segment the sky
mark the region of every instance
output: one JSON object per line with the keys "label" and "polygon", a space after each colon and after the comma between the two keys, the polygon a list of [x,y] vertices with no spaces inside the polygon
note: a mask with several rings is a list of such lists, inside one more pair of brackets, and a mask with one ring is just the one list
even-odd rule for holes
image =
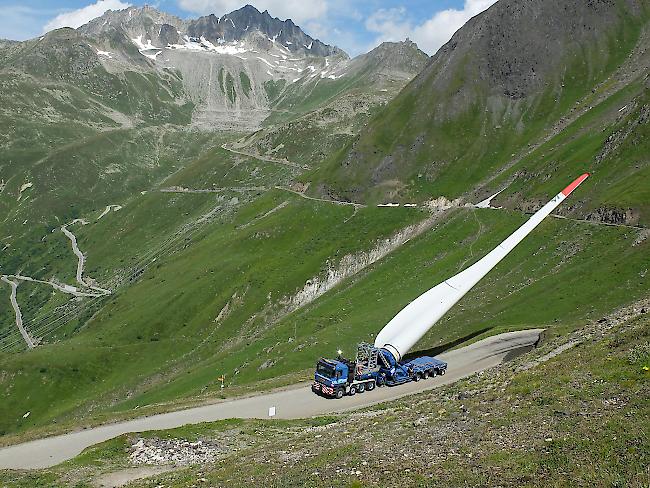
{"label": "sky", "polygon": [[325,42],[340,47],[353,56],[366,52],[384,41],[399,41],[408,38],[416,42],[421,49],[432,55],[470,18],[492,5],[497,0],[153,0],[145,1],[133,0],[0,0],[0,38],[23,40],[38,36],[50,30],[61,27],[77,27],[102,14],[108,9],[117,10],[133,5],[140,6],[147,4],[182,18],[194,18],[212,13],[220,16],[243,6],[248,3],[283,20],[290,18],[308,34]]}

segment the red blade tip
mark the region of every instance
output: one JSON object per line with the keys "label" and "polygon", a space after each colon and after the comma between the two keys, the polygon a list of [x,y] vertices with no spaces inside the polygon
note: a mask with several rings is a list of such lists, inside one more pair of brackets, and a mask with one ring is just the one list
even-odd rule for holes
{"label": "red blade tip", "polygon": [[585,180],[591,175],[589,173],[585,173],[576,179],[562,191],[562,193],[565,197],[569,196],[572,192],[576,188]]}

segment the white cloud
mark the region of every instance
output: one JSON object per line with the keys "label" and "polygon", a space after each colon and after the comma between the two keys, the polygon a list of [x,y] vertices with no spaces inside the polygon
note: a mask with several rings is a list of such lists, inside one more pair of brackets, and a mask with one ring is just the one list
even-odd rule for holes
{"label": "white cloud", "polygon": [[433,55],[438,49],[450,39],[455,32],[471,18],[480,13],[496,2],[496,0],[465,0],[463,10],[449,9],[437,12],[429,19],[420,24],[412,22],[407,16],[405,8],[381,9],[372,14],[366,21],[365,25],[368,30],[379,34],[375,40],[375,44],[385,41],[396,41],[403,40],[408,37],[417,43],[421,50]]}
{"label": "white cloud", "polygon": [[[283,19],[291,19],[298,24],[307,21],[323,18],[326,14],[328,10],[328,0],[258,0],[252,3],[259,11],[268,10],[271,15]],[[246,4],[246,0],[178,0],[178,5],[186,11],[202,15],[213,13],[217,15],[222,15],[240,8]]]}
{"label": "white cloud", "polygon": [[122,0],[98,0],[97,2],[82,8],[57,15],[44,26],[43,32],[48,32],[57,28],[68,27],[76,28],[81,26],[93,19],[102,15],[108,10],[122,10],[132,5],[121,1]]}

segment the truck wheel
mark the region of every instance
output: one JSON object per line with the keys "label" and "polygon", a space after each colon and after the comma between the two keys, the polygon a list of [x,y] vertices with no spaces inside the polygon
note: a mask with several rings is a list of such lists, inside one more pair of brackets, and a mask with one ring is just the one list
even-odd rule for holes
{"label": "truck wheel", "polygon": [[351,396],[355,395],[357,391],[355,386],[354,385],[350,387],[349,391],[349,395]]}
{"label": "truck wheel", "polygon": [[342,398],[344,394],[344,393],[343,389],[339,388],[338,388],[335,393],[335,397],[338,399]]}
{"label": "truck wheel", "polygon": [[419,373],[415,373],[412,378],[413,381],[418,382],[421,378]]}
{"label": "truck wheel", "polygon": [[361,383],[357,385],[358,394],[359,393],[364,393],[365,389],[365,384],[363,383]]}
{"label": "truck wheel", "polygon": [[437,376],[437,372],[436,369],[431,369],[430,372],[430,376],[434,378]]}
{"label": "truck wheel", "polygon": [[440,375],[445,375],[446,371],[446,369],[441,369],[440,371]]}
{"label": "truck wheel", "polygon": [[372,382],[368,382],[366,387],[367,391],[372,391],[375,387],[375,383],[371,381]]}
{"label": "truck wheel", "polygon": [[422,375],[423,379],[425,379],[425,380],[429,378],[429,371],[424,371]]}
{"label": "truck wheel", "polygon": [[379,387],[381,387],[385,386],[385,379],[382,375],[382,377],[379,377],[377,381],[377,386]]}

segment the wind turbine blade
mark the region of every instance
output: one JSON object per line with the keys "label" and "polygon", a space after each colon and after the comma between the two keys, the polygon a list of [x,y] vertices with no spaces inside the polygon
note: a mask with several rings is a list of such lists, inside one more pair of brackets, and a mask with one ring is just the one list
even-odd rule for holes
{"label": "wind turbine blade", "polygon": [[430,289],[410,303],[395,316],[378,334],[375,341],[375,346],[386,349],[392,353],[398,360],[409,351],[412,346],[419,341],[444,314],[454,305],[479,281],[491,270],[557,207],[561,204],[564,199],[587,178],[590,174],[583,174],[575,180],[533,215],[520,227],[488,254],[470,267]]}

